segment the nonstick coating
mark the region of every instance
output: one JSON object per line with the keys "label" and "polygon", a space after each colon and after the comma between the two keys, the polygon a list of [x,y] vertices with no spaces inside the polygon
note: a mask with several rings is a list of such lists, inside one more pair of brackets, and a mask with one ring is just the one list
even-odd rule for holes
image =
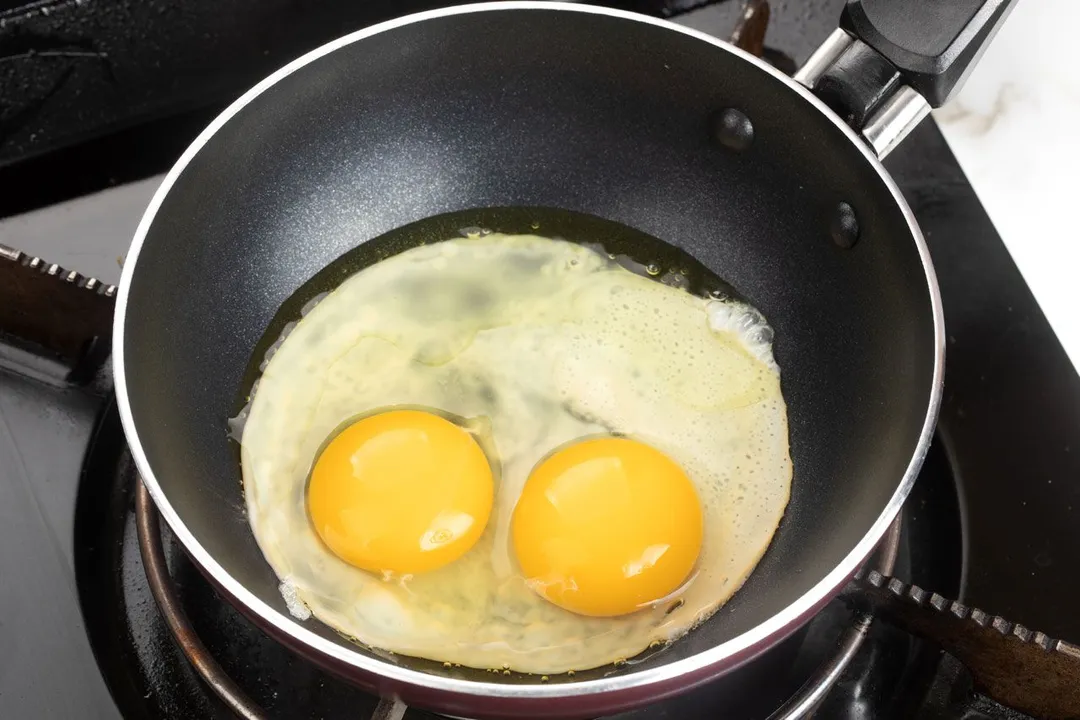
{"label": "nonstick coating", "polygon": [[[267,87],[207,138],[144,222],[145,238],[122,291],[121,404],[130,406],[128,434],[159,501],[223,569],[262,601],[287,615],[273,575],[256,545],[245,517],[236,448],[227,439],[227,425],[252,348],[284,299],[340,254],[389,230],[437,214],[473,208],[528,206],[565,208],[624,223],[684,249],[733,285],[767,316],[776,331],[775,349],[788,408],[795,475],[790,506],[767,554],[745,585],[713,619],[661,654],[619,672],[631,675],[702,652],[768,620],[816,585],[856,547],[886,508],[913,461],[934,395],[937,343],[931,285],[904,209],[877,168],[833,120],[778,78],[735,52],[653,23],[555,8],[498,10],[437,17],[384,30],[317,58]],[[754,123],[753,143],[741,152],[715,140],[717,112],[739,108]],[[861,230],[858,244],[846,251],[831,241],[830,226],[839,202],[853,206]],[[492,681],[490,676],[397,656],[388,662],[468,680]],[[334,643],[366,653],[312,620],[305,626]]]}

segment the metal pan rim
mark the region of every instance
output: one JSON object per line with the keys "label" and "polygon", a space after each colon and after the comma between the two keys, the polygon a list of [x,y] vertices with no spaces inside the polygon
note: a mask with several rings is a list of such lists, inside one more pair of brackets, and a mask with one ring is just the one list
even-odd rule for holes
{"label": "metal pan rim", "polygon": [[[943,394],[945,331],[940,291],[927,246],[911,209],[877,157],[858,135],[806,88],[763,61],[715,37],[666,21],[630,12],[574,3],[539,0],[507,0],[452,7],[410,15],[368,27],[323,45],[277,70],[231,104],[199,135],[170,170],[148,206],[137,229],[122,272],[114,320],[114,370],[116,394],[122,423],[138,471],[161,515],[192,558],[226,592],[269,627],[289,638],[289,644],[306,646],[332,660],[334,664],[389,681],[467,699],[500,698],[509,702],[610,695],[614,705],[626,705],[614,697],[633,689],[635,695],[653,689],[652,700],[684,689],[677,679],[690,675],[696,684],[739,667],[791,633],[813,615],[841,589],[873,551],[901,509],[917,477],[932,438]],[[601,679],[555,684],[516,685],[458,680],[398,666],[328,641],[259,599],[226,571],[195,538],[166,497],[143,450],[133,415],[126,379],[125,328],[128,301],[140,251],[158,211],[180,174],[214,135],[254,99],[287,76],[333,51],[375,35],[418,22],[461,14],[510,10],[538,10],[602,15],[643,23],[689,36],[731,54],[780,80],[840,129],[877,172],[903,213],[922,261],[934,322],[934,365],[932,383],[919,440],[904,475],[872,527],[831,572],[791,604],[765,622],[724,643],[697,654],[650,669]]]}

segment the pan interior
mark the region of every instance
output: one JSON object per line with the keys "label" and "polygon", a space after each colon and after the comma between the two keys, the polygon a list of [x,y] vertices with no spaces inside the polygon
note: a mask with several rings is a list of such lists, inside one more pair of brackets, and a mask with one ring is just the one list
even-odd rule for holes
{"label": "pan interior", "polygon": [[303,284],[282,303],[255,345],[234,399],[232,417],[237,416],[248,405],[251,389],[259,376],[268,351],[279,342],[288,325],[301,319],[305,308],[364,268],[412,248],[466,236],[477,231],[515,235],[533,235],[571,241],[614,256],[615,261],[633,272],[659,282],[665,282],[669,273],[678,276],[678,286],[697,296],[719,297],[742,302],[748,302],[736,289],[687,252],[631,227],[583,213],[554,208],[492,207],[452,212],[421,220],[390,231],[353,248],[331,262]]}
{"label": "pan interior", "polygon": [[[242,108],[205,142],[173,184],[147,230],[128,291],[123,353],[130,404],[143,452],[164,497],[199,544],[229,574],[277,612],[288,613],[247,524],[235,450],[226,428],[253,352],[281,305],[336,258],[396,228],[447,213],[475,212],[478,226],[498,221],[498,208],[557,208],[609,220],[662,239],[729,282],[766,316],[777,333],[773,351],[782,370],[795,472],[791,503],[770,549],[740,592],[706,624],[663,652],[622,668],[582,674],[632,673],[699,653],[755,627],[810,590],[861,540],[894,494],[916,449],[932,388],[935,350],[930,290],[906,217],[877,170],[832,121],[774,76],[725,49],[682,33],[625,18],[555,9],[505,9],[435,18],[387,30],[324,55],[281,79]],[[715,139],[716,117],[728,107],[742,110],[755,125],[752,145],[735,151]],[[855,248],[843,251],[830,240],[830,224],[841,201],[854,207],[861,233]],[[490,682],[494,677],[398,656],[378,655],[379,659],[445,675]],[[368,653],[314,621],[307,628],[358,653]],[[499,678],[510,682],[539,683],[535,677]]]}

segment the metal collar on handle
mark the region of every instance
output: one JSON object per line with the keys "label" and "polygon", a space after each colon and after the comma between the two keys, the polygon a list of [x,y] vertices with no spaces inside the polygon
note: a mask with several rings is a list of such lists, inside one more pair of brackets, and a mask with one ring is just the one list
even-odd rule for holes
{"label": "metal collar on handle", "polygon": [[[906,84],[900,84],[880,105],[861,127],[855,128],[872,148],[879,159],[883,159],[907,137],[930,112],[931,108],[923,96]],[[794,79],[812,91],[818,80],[851,48],[861,42],[838,27],[796,73]]]}

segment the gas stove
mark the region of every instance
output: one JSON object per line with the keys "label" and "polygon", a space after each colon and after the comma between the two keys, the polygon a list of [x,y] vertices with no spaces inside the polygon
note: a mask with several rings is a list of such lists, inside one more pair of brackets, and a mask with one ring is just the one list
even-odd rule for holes
{"label": "gas stove", "polygon": [[[29,153],[7,144],[0,176],[6,218],[0,219],[0,645],[7,650],[0,672],[0,716],[16,718],[327,718],[429,719],[432,714],[369,695],[299,659],[252,626],[215,592],[157,520],[125,446],[112,394],[108,353],[109,318],[118,264],[157,178],[217,107],[222,84],[239,91],[267,67],[255,63],[203,95],[201,107],[179,109],[158,84],[159,117],[129,114],[127,129],[92,139],[59,133],[56,117],[40,117],[54,144]],[[874,562],[874,568],[1058,638],[1080,642],[1080,583],[1070,571],[1080,563],[1080,381],[936,126],[928,120],[886,162],[917,215],[939,274],[948,334],[945,399],[935,440],[914,491]],[[733,676],[619,717],[623,720],[670,718],[926,718],[956,720],[1024,717],[981,694],[966,666],[946,652],[837,600],[801,632]],[[832,28],[843,0],[773,3],[764,54],[778,65],[801,63]],[[683,1],[634,5],[724,37],[729,36],[742,11],[734,0],[685,13],[701,3]],[[318,4],[319,22],[309,16],[304,36],[312,45],[389,13],[343,17]],[[285,42],[270,66],[286,61],[299,46]],[[59,4],[55,12],[85,13],[88,3]],[[18,17],[0,3],[0,19]],[[4,273],[16,265],[33,273]],[[0,25],[0,56],[6,52]]]}

